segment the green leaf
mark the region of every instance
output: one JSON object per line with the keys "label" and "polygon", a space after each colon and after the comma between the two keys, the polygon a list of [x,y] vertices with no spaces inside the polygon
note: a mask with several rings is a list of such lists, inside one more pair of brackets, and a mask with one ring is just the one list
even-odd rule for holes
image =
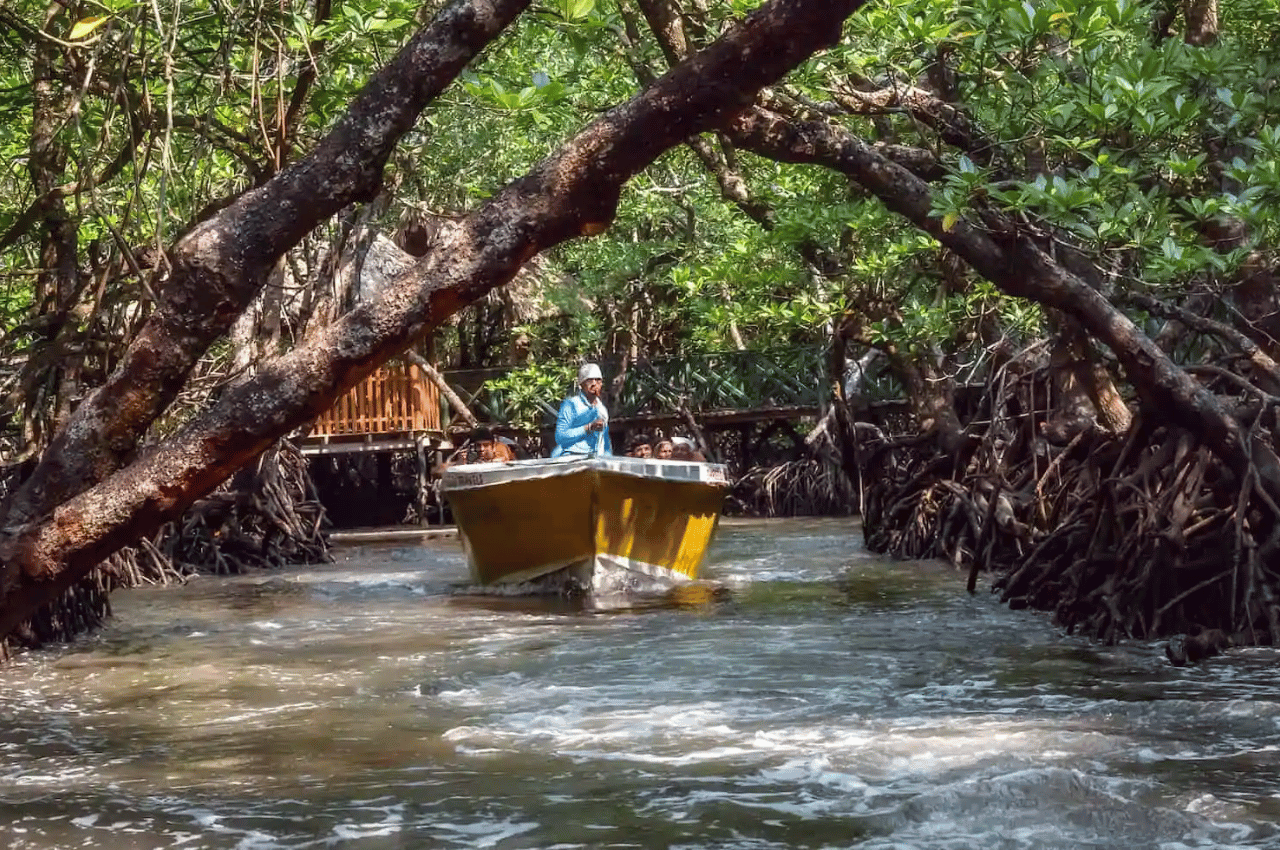
{"label": "green leaf", "polygon": [[110,19],[110,15],[97,15],[83,18],[75,23],[72,27],[68,39],[73,41],[85,38]]}
{"label": "green leaf", "polygon": [[565,19],[576,21],[585,19],[595,7],[595,0],[563,0],[563,11]]}

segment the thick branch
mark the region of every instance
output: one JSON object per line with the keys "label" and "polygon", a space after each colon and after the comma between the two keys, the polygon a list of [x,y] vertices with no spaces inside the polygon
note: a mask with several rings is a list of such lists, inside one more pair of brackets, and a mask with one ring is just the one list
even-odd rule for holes
{"label": "thick branch", "polygon": [[1218,39],[1218,17],[1217,0],[1184,0],[1183,4],[1186,23],[1186,31],[1184,39],[1187,44],[1198,46],[1207,46],[1216,43]]}
{"label": "thick branch", "polygon": [[932,201],[928,185],[901,167],[889,161],[840,126],[824,122],[788,122],[777,114],[758,108],[741,113],[731,125],[731,138],[741,147],[780,161],[817,164],[843,172],[969,263],[978,272],[1009,294],[1055,307],[1074,316],[1095,337],[1111,347],[1146,404],[1201,435],[1211,448],[1242,480],[1253,463],[1271,493],[1280,493],[1280,465],[1272,452],[1245,432],[1208,391],[1181,369],[1104,296],[1051,259],[1027,232],[996,212],[986,216],[982,227],[962,219],[949,229],[931,215]]}
{"label": "thick branch", "polygon": [[997,147],[996,142],[985,136],[968,116],[959,108],[918,87],[903,85],[868,91],[852,88],[833,94],[833,98],[853,115],[874,115],[906,111],[914,119],[936,131],[945,142],[968,153],[977,163],[990,164]]}
{"label": "thick branch", "polygon": [[256,377],[230,389],[206,413],[128,468],[56,508],[51,520],[30,526],[0,547],[0,558],[21,570],[21,582],[0,607],[0,636],[9,633],[29,612],[84,574],[106,555],[174,517],[276,439],[320,413],[381,363],[464,306],[511,279],[533,254],[573,237],[598,233],[612,220],[622,186],[631,176],[689,135],[711,129],[751,102],[759,88],[774,82],[813,52],[838,41],[844,19],[862,5],[864,0],[771,0],[701,54],[680,65],[631,102],[612,109],[524,177],[511,184],[472,215],[442,230],[432,250],[413,270],[391,282],[377,300],[363,304],[315,334],[291,352],[263,365]]}
{"label": "thick branch", "polygon": [[399,138],[411,127],[421,109],[443,90],[472,58],[526,8],[530,0],[455,0],[366,85],[328,136],[309,155],[262,186],[248,192],[213,217],[195,226],[171,251],[171,273],[155,314],[147,321],[108,380],[82,402],[0,520],[6,527],[30,521],[119,468],[131,457],[142,434],[178,393],[195,363],[212,342],[225,334],[232,322],[257,293],[277,259],[317,225],[351,202],[372,200],[380,185],[383,167]]}
{"label": "thick branch", "polygon": [[1173,304],[1139,293],[1129,293],[1123,296],[1123,300],[1141,309],[1163,318],[1177,320],[1193,330],[1219,337],[1232,345],[1246,357],[1263,374],[1269,377],[1276,385],[1280,385],[1280,366],[1249,337],[1232,327]]}
{"label": "thick branch", "polygon": [[655,35],[668,65],[673,66],[684,60],[688,56],[689,50],[679,10],[674,0],[638,0],[638,4],[650,28]]}

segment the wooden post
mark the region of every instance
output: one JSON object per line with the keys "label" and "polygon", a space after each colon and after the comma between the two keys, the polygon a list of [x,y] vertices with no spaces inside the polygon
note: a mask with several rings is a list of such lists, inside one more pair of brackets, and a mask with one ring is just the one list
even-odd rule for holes
{"label": "wooden post", "polygon": [[708,442],[701,428],[698,424],[686,401],[682,401],[680,408],[681,415],[689,427],[698,448],[709,461],[718,462],[716,453]]}
{"label": "wooden post", "polygon": [[428,512],[428,498],[431,484],[426,449],[426,437],[422,434],[417,434],[414,440],[416,452],[417,470],[417,476],[415,498],[415,504],[417,515],[417,525],[422,526],[429,525]]}
{"label": "wooden post", "polygon": [[751,423],[745,423],[738,426],[738,430],[740,446],[740,466],[738,472],[739,476],[752,468],[753,453],[752,436],[755,426]]}

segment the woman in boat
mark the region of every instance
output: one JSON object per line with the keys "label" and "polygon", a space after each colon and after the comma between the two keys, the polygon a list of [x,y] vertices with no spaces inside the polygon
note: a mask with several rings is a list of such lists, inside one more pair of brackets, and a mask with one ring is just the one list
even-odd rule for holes
{"label": "woman in boat", "polygon": [[671,459],[673,455],[673,443],[669,440],[662,440],[656,444],[654,451],[654,457],[660,459]]}
{"label": "woman in boat", "polygon": [[590,454],[611,455],[612,451],[607,424],[608,412],[600,397],[603,385],[602,374],[598,364],[588,363],[580,367],[578,374],[578,385],[581,391],[576,395],[564,399],[558,413],[555,434],[556,445],[551,454],[552,458],[570,454]]}

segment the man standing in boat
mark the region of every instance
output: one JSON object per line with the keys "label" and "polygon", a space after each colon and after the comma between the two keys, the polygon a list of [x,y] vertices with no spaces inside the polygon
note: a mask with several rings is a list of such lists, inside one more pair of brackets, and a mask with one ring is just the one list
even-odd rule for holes
{"label": "man standing in boat", "polygon": [[603,385],[602,372],[597,364],[587,363],[580,367],[578,374],[579,394],[564,399],[560,406],[555,433],[556,445],[551,454],[552,458],[570,454],[593,454],[608,455],[612,453],[608,427],[608,412],[600,397]]}

